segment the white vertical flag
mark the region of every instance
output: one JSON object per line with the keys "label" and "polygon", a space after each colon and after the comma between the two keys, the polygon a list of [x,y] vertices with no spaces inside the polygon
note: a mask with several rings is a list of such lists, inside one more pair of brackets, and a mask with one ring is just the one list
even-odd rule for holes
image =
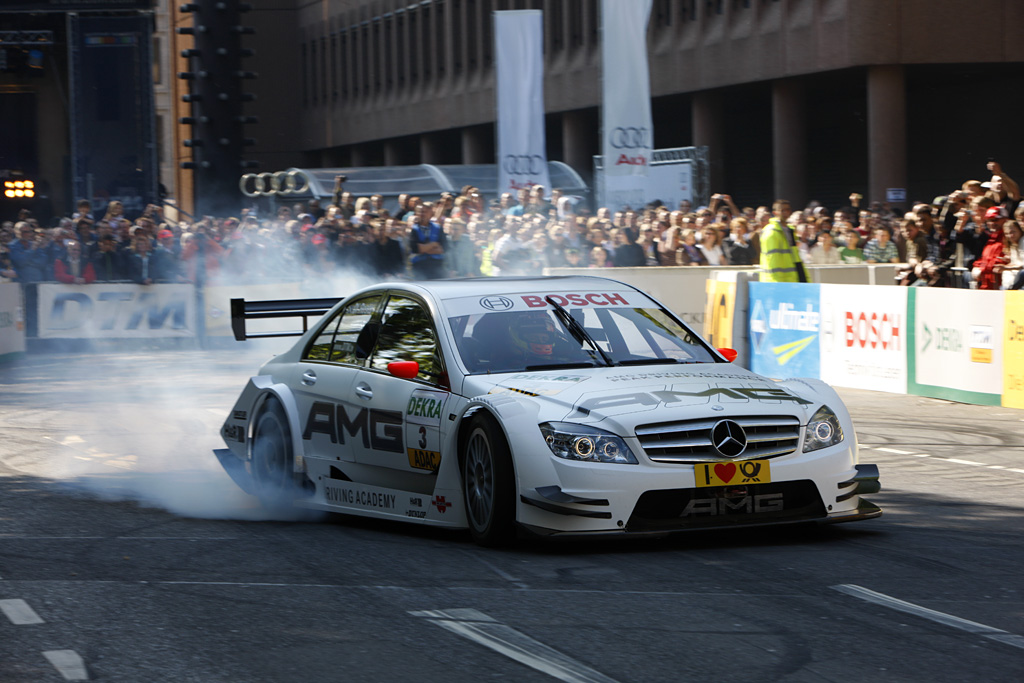
{"label": "white vertical flag", "polygon": [[546,153],[543,90],[543,51],[542,12],[538,10],[495,11],[495,57],[497,116],[498,191],[515,193],[518,189],[539,184],[551,190]]}
{"label": "white vertical flag", "polygon": [[647,28],[652,0],[602,0],[602,55],[603,77],[602,112],[604,203],[610,208],[620,208],[627,204],[636,210],[645,203],[648,171],[653,151],[653,131],[647,51]]}

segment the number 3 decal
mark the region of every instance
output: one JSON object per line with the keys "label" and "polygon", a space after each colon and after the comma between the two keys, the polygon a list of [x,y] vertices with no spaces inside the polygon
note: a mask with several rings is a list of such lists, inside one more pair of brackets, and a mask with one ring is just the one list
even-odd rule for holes
{"label": "number 3 decal", "polygon": [[426,428],[423,426],[419,426],[419,433],[420,437],[419,442],[419,449],[425,449],[427,445],[426,432]]}

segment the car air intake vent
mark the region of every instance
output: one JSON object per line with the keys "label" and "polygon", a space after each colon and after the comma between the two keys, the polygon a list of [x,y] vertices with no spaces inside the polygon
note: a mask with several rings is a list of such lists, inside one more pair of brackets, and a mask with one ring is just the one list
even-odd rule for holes
{"label": "car air intake vent", "polygon": [[[687,420],[637,426],[635,433],[647,456],[654,462],[685,464],[721,460],[745,460],[777,457],[793,452],[798,444],[800,429],[799,419],[791,416],[744,416],[732,418]],[[720,450],[713,445],[713,431],[716,439],[723,446]]]}

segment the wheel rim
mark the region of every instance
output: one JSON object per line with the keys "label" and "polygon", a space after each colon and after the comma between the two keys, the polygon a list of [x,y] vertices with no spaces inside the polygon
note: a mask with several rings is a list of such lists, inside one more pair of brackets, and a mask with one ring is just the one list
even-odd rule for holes
{"label": "wheel rim", "polygon": [[255,438],[254,453],[254,460],[255,478],[262,488],[268,490],[278,488],[282,485],[287,456],[283,430],[277,416],[272,413],[267,413],[261,418]]}
{"label": "wheel rim", "polygon": [[478,431],[471,436],[467,450],[465,483],[466,489],[467,504],[470,520],[476,529],[484,529],[489,522],[492,513],[494,494],[493,462],[489,443],[482,432]]}

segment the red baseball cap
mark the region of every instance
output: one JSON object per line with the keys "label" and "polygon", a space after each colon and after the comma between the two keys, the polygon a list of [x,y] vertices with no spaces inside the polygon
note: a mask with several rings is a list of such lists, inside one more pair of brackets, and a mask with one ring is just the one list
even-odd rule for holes
{"label": "red baseball cap", "polygon": [[1008,215],[1004,207],[1000,206],[993,206],[988,209],[985,214],[985,220],[1007,219]]}
{"label": "red baseball cap", "polygon": [[158,239],[173,238],[173,232],[167,229],[163,229],[158,234]]}
{"label": "red baseball cap", "polygon": [[326,242],[327,238],[322,234],[318,233],[313,236],[311,240],[312,244],[319,246],[320,245]]}

